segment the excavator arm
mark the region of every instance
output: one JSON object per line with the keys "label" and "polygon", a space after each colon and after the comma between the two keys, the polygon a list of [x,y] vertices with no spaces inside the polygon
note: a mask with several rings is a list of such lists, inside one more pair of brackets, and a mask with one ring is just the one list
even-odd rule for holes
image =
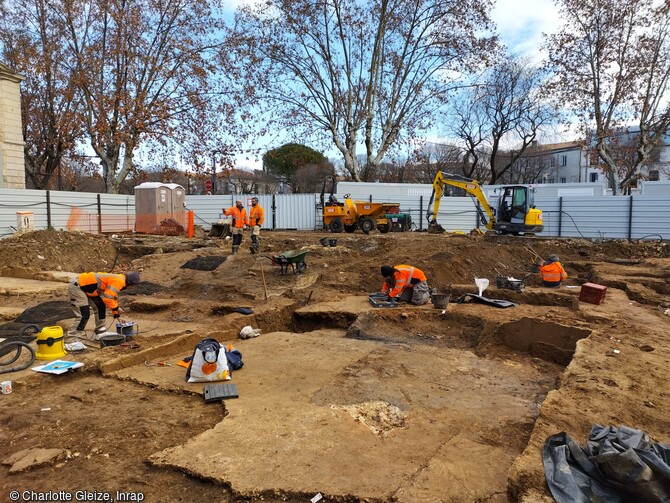
{"label": "excavator arm", "polygon": [[[457,187],[464,190],[475,200],[479,202],[476,206],[480,219],[487,229],[493,230],[495,222],[495,216],[484,195],[478,182],[477,181],[457,174],[445,173],[438,171],[433,182],[433,190],[429,204],[429,212],[427,216],[429,223],[429,232],[444,232],[444,230],[437,222],[437,216],[441,200],[444,194],[444,189],[446,185]],[[431,204],[433,204],[432,211],[430,209]]]}

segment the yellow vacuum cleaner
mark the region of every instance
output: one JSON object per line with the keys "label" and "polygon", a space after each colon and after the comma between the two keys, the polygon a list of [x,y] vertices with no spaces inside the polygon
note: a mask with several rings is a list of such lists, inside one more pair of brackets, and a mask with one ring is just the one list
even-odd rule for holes
{"label": "yellow vacuum cleaner", "polygon": [[36,359],[46,361],[55,360],[63,357],[67,354],[64,348],[64,336],[62,327],[58,326],[51,326],[45,327],[37,334],[38,351],[35,355]]}

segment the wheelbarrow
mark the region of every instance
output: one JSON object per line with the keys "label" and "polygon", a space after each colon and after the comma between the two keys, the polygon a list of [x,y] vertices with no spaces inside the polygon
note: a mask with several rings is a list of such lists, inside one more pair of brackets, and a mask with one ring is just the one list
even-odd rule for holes
{"label": "wheelbarrow", "polygon": [[264,257],[271,260],[272,264],[281,266],[280,273],[283,275],[287,274],[289,266],[292,268],[293,274],[299,274],[303,272],[307,269],[307,265],[305,261],[305,257],[309,252],[309,250],[304,251],[292,250],[277,255]]}
{"label": "wheelbarrow", "polygon": [[[22,370],[30,366],[35,360],[36,356],[35,351],[29,344],[37,338],[35,334],[40,330],[38,326],[33,324],[24,326],[17,335],[9,336],[0,341],[0,374],[8,373]],[[27,354],[27,358],[17,366],[6,368],[18,360],[24,350]]]}

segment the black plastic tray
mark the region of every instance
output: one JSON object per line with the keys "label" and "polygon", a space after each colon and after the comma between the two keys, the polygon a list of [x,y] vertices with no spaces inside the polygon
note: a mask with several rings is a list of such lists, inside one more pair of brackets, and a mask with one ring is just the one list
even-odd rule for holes
{"label": "black plastic tray", "polygon": [[372,306],[376,308],[393,308],[398,306],[398,302],[392,299],[389,300],[388,296],[384,294],[378,293],[373,293],[369,295],[369,301]]}

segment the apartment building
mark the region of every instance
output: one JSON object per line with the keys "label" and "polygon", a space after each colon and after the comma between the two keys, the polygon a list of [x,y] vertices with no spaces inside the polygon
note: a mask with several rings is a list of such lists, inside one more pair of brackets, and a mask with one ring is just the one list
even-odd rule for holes
{"label": "apartment building", "polygon": [[[506,178],[506,183],[522,183],[526,184],[539,183],[589,183],[608,182],[607,177],[600,166],[599,160],[594,154],[587,151],[584,142],[573,141],[543,145],[535,143],[528,147],[510,170]],[[649,181],[670,180],[670,135],[666,135],[662,144],[652,150],[647,165],[640,169],[640,174]],[[514,155],[513,151],[508,154],[507,160]]]}

